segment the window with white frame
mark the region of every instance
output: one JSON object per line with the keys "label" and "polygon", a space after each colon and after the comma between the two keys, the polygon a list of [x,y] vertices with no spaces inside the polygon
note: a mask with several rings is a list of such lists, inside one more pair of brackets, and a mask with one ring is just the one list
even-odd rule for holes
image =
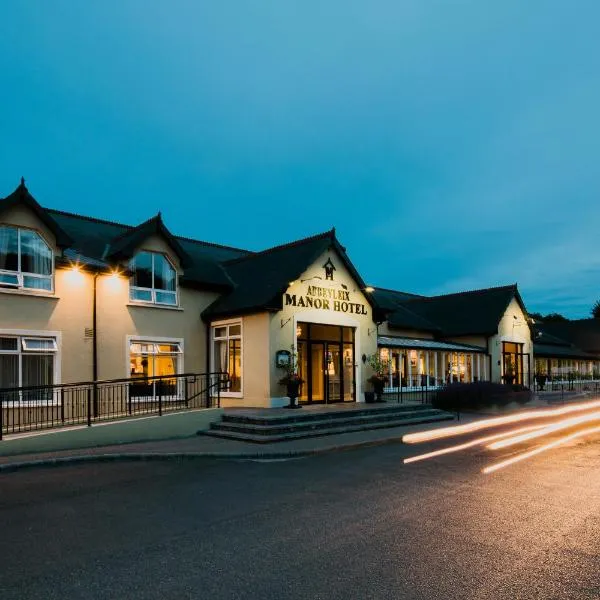
{"label": "window with white frame", "polygon": [[[181,372],[183,354],[181,344],[176,341],[169,342],[161,341],[131,340],[129,344],[129,353],[130,375],[132,381],[129,392],[131,397],[139,399],[152,399],[158,396],[159,390],[163,398],[177,398],[178,382],[176,378],[171,379],[167,377]],[[160,376],[162,379],[152,379]]]}
{"label": "window with white frame", "polygon": [[145,378],[161,376],[175,375],[180,372],[180,362],[182,354],[181,344],[177,342],[158,342],[140,341],[132,340],[130,343],[130,373],[131,377]]}
{"label": "window with white frame", "polygon": [[11,388],[53,385],[55,381],[56,361],[58,350],[56,339],[51,337],[15,336],[0,335],[0,388]]}
{"label": "window with white frame", "polygon": [[218,372],[224,372],[228,373],[230,384],[228,390],[231,393],[241,394],[242,390],[242,339],[241,322],[219,324],[212,326],[213,371]]}
{"label": "window with white frame", "polygon": [[131,301],[163,305],[177,305],[177,275],[174,267],[165,255],[155,252],[141,251],[130,262],[129,267],[132,273],[130,280],[130,297]]}
{"label": "window with white frame", "polygon": [[32,230],[8,226],[0,226],[0,288],[7,288],[31,290],[52,291],[53,287],[52,277],[53,271],[53,256],[50,248],[38,233]]}

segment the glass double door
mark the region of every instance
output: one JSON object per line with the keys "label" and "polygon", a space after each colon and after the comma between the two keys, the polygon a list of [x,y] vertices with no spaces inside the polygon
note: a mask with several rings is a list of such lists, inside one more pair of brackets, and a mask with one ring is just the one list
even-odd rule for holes
{"label": "glass double door", "polygon": [[333,342],[312,342],[309,344],[312,367],[311,371],[311,400],[314,402],[323,402],[330,403],[343,401],[342,391],[343,375],[341,368],[341,344]]}
{"label": "glass double door", "polygon": [[304,335],[298,339],[298,361],[300,374],[304,382],[301,388],[300,401],[308,403],[333,403],[355,400],[354,331],[350,328],[334,326],[300,324],[300,330]]}

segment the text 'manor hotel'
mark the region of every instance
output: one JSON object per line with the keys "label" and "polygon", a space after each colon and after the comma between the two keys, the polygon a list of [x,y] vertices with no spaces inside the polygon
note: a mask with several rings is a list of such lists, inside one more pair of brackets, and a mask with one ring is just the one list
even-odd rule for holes
{"label": "text 'manor hotel'", "polygon": [[287,403],[274,357],[279,350],[297,349],[300,373],[303,379],[300,402],[362,402],[370,386],[366,381],[371,373],[365,358],[378,351],[389,362],[387,390],[410,390],[425,385],[431,387],[451,381],[501,380],[508,371],[515,382],[530,386],[534,370],[551,374],[570,369],[592,377],[598,372],[600,348],[580,348],[568,335],[534,329],[516,285],[431,297],[366,286],[333,230],[256,253],[172,235],[158,215],[134,227],[44,208],[34,199],[23,182],[0,203],[0,388],[4,388],[145,376],[228,371],[231,385],[222,395],[222,405],[279,406]]}

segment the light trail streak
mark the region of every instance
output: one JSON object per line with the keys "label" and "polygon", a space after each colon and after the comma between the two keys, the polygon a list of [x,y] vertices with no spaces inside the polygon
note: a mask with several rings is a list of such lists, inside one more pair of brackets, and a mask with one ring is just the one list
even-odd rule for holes
{"label": "light trail streak", "polygon": [[524,460],[551,449],[575,439],[594,433],[600,432],[600,427],[593,427],[573,433],[552,442],[529,451],[515,456],[511,458],[482,469],[482,473],[487,474],[491,473],[508,466]]}
{"label": "light trail streak", "polygon": [[486,447],[493,450],[495,450],[508,447],[526,441],[542,437],[554,432],[573,427],[573,426],[596,420],[600,420],[600,411],[588,414],[563,420],[549,425],[538,431],[526,433],[495,442]]}
{"label": "light trail streak", "polygon": [[587,410],[600,407],[600,400],[570,405],[555,409],[544,409],[526,412],[483,420],[463,425],[449,427],[403,435],[402,441],[409,444],[418,443],[451,437],[476,432],[481,430],[532,419],[548,418]]}
{"label": "light trail streak", "polygon": [[534,425],[514,430],[480,438],[458,445],[445,448],[403,459],[403,463],[407,464],[424,460],[447,454],[456,452],[499,439],[507,436],[539,429],[543,428],[545,425]]}

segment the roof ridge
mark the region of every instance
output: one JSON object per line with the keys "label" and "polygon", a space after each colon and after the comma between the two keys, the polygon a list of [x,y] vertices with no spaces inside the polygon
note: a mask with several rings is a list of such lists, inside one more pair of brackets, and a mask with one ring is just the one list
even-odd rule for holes
{"label": "roof ridge", "polygon": [[[432,296],[420,296],[415,299],[430,300],[434,300],[438,298],[441,298],[453,296],[461,296],[478,293],[496,290],[507,289],[505,290],[512,289],[517,290],[517,284],[508,284],[510,285],[498,286],[494,286],[486,288],[481,288],[473,290],[467,290],[459,292],[455,292],[443,294]],[[411,299],[406,301],[412,301]]]}
{"label": "roof ridge", "polygon": [[[159,215],[155,215],[146,221],[136,226],[114,221],[83,215],[79,213],[44,207],[45,210],[52,213],[79,218],[88,221],[98,223],[123,227],[129,230],[135,229],[152,219],[156,218]],[[250,253],[251,251],[244,249],[217,243],[200,240],[183,236],[173,235],[177,239],[195,243],[207,246],[241,251]],[[124,234],[129,232],[122,232],[119,236]]]}
{"label": "roof ridge", "polygon": [[403,291],[390,288],[386,288],[381,286],[372,286],[376,289],[374,290],[378,290],[396,293],[423,298],[429,297],[421,294],[419,294],[408,292]]}
{"label": "roof ridge", "polygon": [[93,222],[112,225],[123,227],[130,229],[134,229],[138,226],[134,226],[118,222],[105,219],[98,218],[67,211],[44,207],[44,211],[45,210],[51,213],[60,214],[65,216],[69,216],[78,218]]}
{"label": "roof ridge", "polygon": [[239,262],[249,258],[260,256],[276,251],[300,245],[312,241],[323,238],[330,237],[333,239],[335,236],[335,230],[333,229],[327,231],[290,242],[271,247],[264,250],[243,256],[223,261],[223,264],[231,264]]}

